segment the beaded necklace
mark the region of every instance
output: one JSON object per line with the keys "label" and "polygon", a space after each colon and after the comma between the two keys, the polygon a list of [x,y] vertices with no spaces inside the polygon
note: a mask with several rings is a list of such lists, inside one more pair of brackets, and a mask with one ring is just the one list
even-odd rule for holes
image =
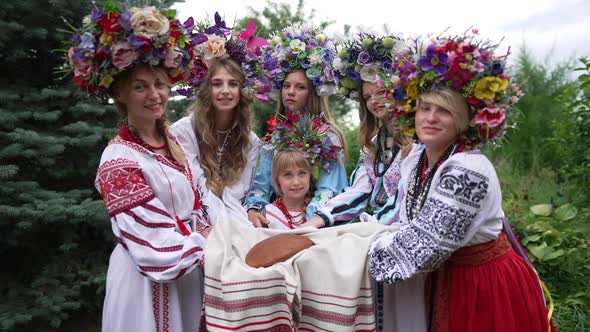
{"label": "beaded necklace", "polygon": [[[163,146],[153,146],[145,142],[137,132],[137,130],[131,126],[127,125],[124,125],[119,128],[118,134],[122,139],[139,145],[151,152],[156,153],[156,150],[162,150],[168,147],[167,141]],[[173,158],[168,149],[166,149],[164,156],[167,160],[171,162],[178,167],[184,168],[184,165],[180,163]]]}
{"label": "beaded necklace", "polygon": [[[377,155],[373,164],[373,170],[376,177],[382,177],[387,171],[393,162],[394,159],[400,148],[394,143],[391,148],[387,148],[387,130],[385,126],[382,126],[379,130],[377,138],[377,147],[376,151]],[[383,167],[382,171],[379,171],[379,164],[383,164]]]}
{"label": "beaded necklace", "polygon": [[427,168],[428,163],[425,149],[422,151],[417,164],[411,176],[408,187],[406,206],[406,211],[409,221],[411,221],[418,215],[424,204],[431,185],[432,180],[439,166],[445,161],[454,153],[456,152],[458,146],[455,144],[451,144],[432,168]]}
{"label": "beaded necklace", "polygon": [[220,180],[223,178],[223,169],[221,165],[222,163],[222,159],[226,149],[230,137],[232,136],[233,130],[237,125],[237,121],[230,129],[223,131],[221,131],[217,130],[217,133],[222,135],[225,134],[222,144],[218,146],[216,153],[216,161],[219,167],[219,174],[216,175],[217,179]]}
{"label": "beaded necklace", "polygon": [[[273,204],[284,214],[287,219],[290,228],[293,229],[299,226],[305,222],[306,220],[305,215],[298,223],[293,220],[294,218],[299,216],[301,214],[298,214],[294,216],[293,217],[284,203],[282,197],[278,197]],[[305,212],[301,212],[302,215]]]}

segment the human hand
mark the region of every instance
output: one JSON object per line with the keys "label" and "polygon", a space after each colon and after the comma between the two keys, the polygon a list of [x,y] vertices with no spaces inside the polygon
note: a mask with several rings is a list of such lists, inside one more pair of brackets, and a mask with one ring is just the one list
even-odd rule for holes
{"label": "human hand", "polygon": [[267,219],[259,212],[253,209],[249,209],[251,210],[248,210],[248,218],[249,220],[256,228],[267,227],[269,223]]}
{"label": "human hand", "polygon": [[317,216],[314,216],[308,221],[298,226],[298,228],[311,227],[318,228],[318,229],[323,227],[325,226],[325,222],[324,221],[321,217]]}

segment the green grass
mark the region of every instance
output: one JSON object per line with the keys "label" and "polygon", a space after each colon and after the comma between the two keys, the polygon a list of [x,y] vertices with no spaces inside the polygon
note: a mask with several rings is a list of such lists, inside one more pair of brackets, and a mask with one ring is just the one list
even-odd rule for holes
{"label": "green grass", "polygon": [[[555,307],[553,316],[557,331],[590,331],[590,207],[584,205],[590,189],[561,179],[554,170],[543,168],[534,173],[520,170],[512,166],[511,162],[497,156],[493,161],[502,186],[503,206],[505,213],[521,240],[537,239],[525,244],[540,276],[547,284],[555,301]],[[560,220],[552,215],[546,217],[534,215],[529,208],[538,204],[551,204],[554,208],[570,202],[577,210],[576,216],[567,220]],[[561,250],[563,254],[557,258],[547,259],[540,259],[531,254],[531,248],[542,243],[554,251]]]}

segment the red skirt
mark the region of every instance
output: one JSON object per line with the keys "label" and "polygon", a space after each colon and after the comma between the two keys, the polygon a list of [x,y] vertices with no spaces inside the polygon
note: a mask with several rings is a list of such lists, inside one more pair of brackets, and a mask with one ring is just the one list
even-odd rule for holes
{"label": "red skirt", "polygon": [[497,240],[477,245],[462,248],[455,252],[439,270],[433,273],[427,294],[431,294],[431,332],[461,331],[546,332],[550,330],[546,307],[537,275],[532,269],[512,248],[504,233],[501,233]]}

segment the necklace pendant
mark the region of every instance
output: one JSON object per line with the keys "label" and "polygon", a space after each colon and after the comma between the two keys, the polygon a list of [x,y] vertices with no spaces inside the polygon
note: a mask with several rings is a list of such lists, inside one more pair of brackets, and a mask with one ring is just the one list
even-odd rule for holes
{"label": "necklace pendant", "polygon": [[383,160],[385,163],[389,163],[391,160],[393,156],[393,154],[391,150],[388,150],[383,153]]}

